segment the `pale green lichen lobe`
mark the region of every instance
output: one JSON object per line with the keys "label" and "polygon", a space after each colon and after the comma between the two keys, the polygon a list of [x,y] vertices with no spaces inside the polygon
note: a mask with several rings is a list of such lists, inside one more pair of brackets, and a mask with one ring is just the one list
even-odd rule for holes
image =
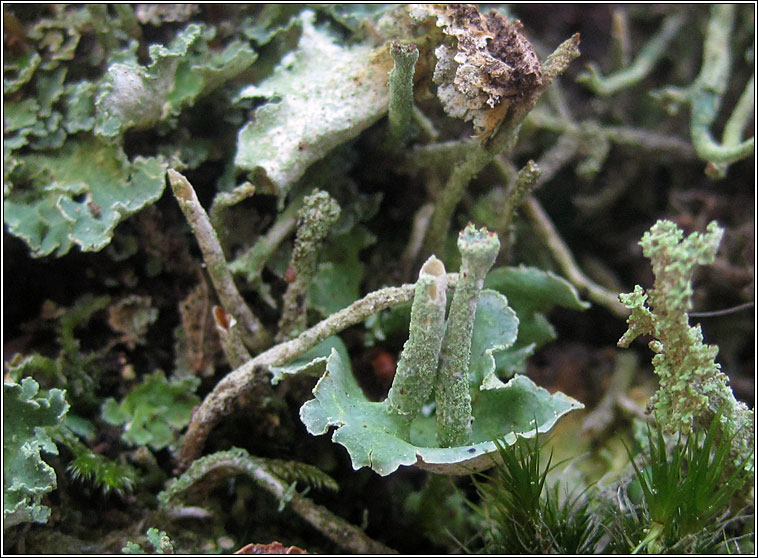
{"label": "pale green lichen lobe", "polygon": [[445,318],[447,279],[444,264],[432,255],[421,268],[415,288],[411,312],[409,337],[405,344],[398,363],[395,377],[385,404],[391,412],[405,419],[408,426],[431,397],[437,377],[437,368],[445,327]]}
{"label": "pale green lichen lobe", "polygon": [[435,394],[437,405],[437,438],[441,447],[451,447],[466,444],[471,434],[472,415],[468,376],[468,371],[471,352],[471,342],[478,298],[483,286],[485,276],[494,263],[500,247],[498,236],[485,228],[479,229],[470,223],[459,235],[458,246],[462,259],[458,282],[451,305],[447,329],[443,342],[439,374]]}

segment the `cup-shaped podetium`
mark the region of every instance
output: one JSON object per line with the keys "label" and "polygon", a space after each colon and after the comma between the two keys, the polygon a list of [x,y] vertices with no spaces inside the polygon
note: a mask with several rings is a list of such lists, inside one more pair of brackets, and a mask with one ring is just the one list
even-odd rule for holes
{"label": "cup-shaped podetium", "polygon": [[421,268],[415,288],[411,311],[409,337],[400,356],[392,386],[384,403],[390,412],[402,418],[408,428],[423,406],[430,400],[436,381],[439,356],[445,328],[447,277],[444,264],[432,255]]}
{"label": "cup-shaped podetium", "polygon": [[468,376],[472,335],[478,299],[487,273],[494,263],[501,245],[496,234],[469,224],[459,235],[457,244],[462,258],[458,281],[452,301],[445,335],[443,340],[440,359],[440,367],[435,388],[437,439],[440,447],[451,447],[467,444],[471,433],[472,415]]}

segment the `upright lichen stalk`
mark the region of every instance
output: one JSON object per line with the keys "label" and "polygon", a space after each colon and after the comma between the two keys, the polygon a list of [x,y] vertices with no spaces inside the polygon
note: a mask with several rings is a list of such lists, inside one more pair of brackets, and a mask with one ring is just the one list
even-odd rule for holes
{"label": "upright lichen stalk", "polygon": [[751,468],[754,439],[753,414],[744,404],[736,400],[716,359],[718,346],[703,344],[703,335],[700,326],[690,327],[688,313],[692,308],[692,291],[691,280],[696,265],[713,263],[723,232],[714,221],[708,225],[706,234],[694,233],[682,240],[683,233],[673,222],[660,220],[644,235],[640,243],[644,255],[651,260],[655,278],[654,288],[645,293],[641,286],[636,286],[634,292],[620,295],[620,299],[632,312],[628,319],[629,329],[619,341],[619,347],[627,347],[638,335],[651,335],[656,338],[648,344],[656,354],[652,361],[661,386],[651,402],[657,417],[667,431],[687,434],[695,427],[706,428],[719,412],[730,436],[733,435],[732,446],[733,462]]}
{"label": "upright lichen stalk", "polygon": [[388,119],[389,123],[388,136],[388,144],[396,149],[403,147],[410,128],[413,111],[413,78],[415,70],[415,65],[419,57],[419,50],[415,44],[402,44],[394,41],[390,47],[390,52],[394,62],[394,66],[389,75],[390,95],[390,103],[388,109]]}
{"label": "upright lichen stalk", "polygon": [[395,414],[404,419],[408,427],[432,394],[437,376],[439,355],[445,330],[445,319],[447,279],[444,264],[432,255],[422,267],[415,287],[411,315],[409,337],[405,344],[397,365],[396,374],[385,404]]}
{"label": "upright lichen stalk", "polygon": [[472,415],[468,376],[474,320],[478,299],[487,273],[494,263],[500,247],[499,241],[496,234],[489,232],[486,228],[478,229],[470,224],[459,234],[458,245],[462,258],[458,284],[452,300],[446,332],[443,341],[435,396],[437,404],[436,414],[438,444],[443,447],[451,447],[466,444],[471,432]]}
{"label": "upright lichen stalk", "polygon": [[279,329],[275,341],[280,342],[295,336],[307,328],[306,313],[308,288],[316,272],[318,254],[323,242],[338,219],[341,212],[339,204],[325,191],[317,191],[305,198],[303,208],[298,212],[299,218],[295,244],[289,270],[295,274],[286,291],[283,300],[283,310],[279,325]]}

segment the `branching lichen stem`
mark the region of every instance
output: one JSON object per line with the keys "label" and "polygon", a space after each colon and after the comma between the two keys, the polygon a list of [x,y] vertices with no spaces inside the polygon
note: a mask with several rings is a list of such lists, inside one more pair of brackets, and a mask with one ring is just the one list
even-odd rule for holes
{"label": "branching lichen stem", "polygon": [[666,431],[687,434],[694,428],[706,428],[717,415],[728,426],[727,435],[731,445],[732,466],[754,471],[754,413],[744,403],[737,401],[728,385],[728,378],[716,361],[718,346],[704,344],[700,325],[690,326],[688,313],[692,308],[692,277],[697,265],[713,264],[724,230],[714,221],[708,225],[705,233],[693,233],[686,237],[676,223],[660,219],[643,237],[640,243],[644,254],[651,262],[655,279],[654,287],[646,290],[637,285],[632,293],[621,294],[619,298],[632,312],[627,320],[628,329],[618,342],[618,346],[625,348],[640,335],[652,335],[655,339],[647,344],[655,354],[652,360],[660,386],[651,402],[659,420]]}
{"label": "branching lichen stem", "polygon": [[215,197],[210,210],[210,220],[215,230],[219,233],[225,229],[224,222],[225,216],[229,208],[254,195],[256,188],[252,183],[246,181],[229,192],[219,192]]}
{"label": "branching lichen stem", "polygon": [[[596,133],[601,134],[614,144],[628,146],[658,155],[662,153],[684,159],[694,159],[697,155],[691,144],[687,141],[674,136],[670,136],[637,128],[625,126],[596,126],[592,128]],[[565,119],[547,114],[544,110],[537,109],[529,114],[530,121],[538,127],[560,133],[568,132],[579,134],[582,130],[581,125]],[[583,132],[587,133],[589,130],[586,125]]]}
{"label": "branching lichen stem", "polygon": [[742,139],[742,135],[745,128],[753,114],[755,106],[755,89],[754,84],[755,74],[753,74],[748,81],[733,111],[725,125],[722,138],[724,145],[737,145]]}
{"label": "branching lichen stem", "polygon": [[[751,120],[754,114],[755,102],[755,92],[754,81],[755,75],[753,74],[748,81],[733,111],[725,125],[722,138],[722,144],[725,146],[738,146],[742,140],[744,129]],[[711,168],[706,168],[706,172],[711,176],[715,178],[720,178],[725,176],[729,163],[712,163]]]}
{"label": "branching lichen stem", "polygon": [[408,149],[402,158],[401,164],[404,169],[412,170],[425,169],[434,169],[445,168],[457,159],[465,158],[470,152],[478,149],[480,144],[479,140],[466,139],[461,140],[453,140],[420,145],[414,146]]}
{"label": "branching lichen stem", "polygon": [[195,236],[202,253],[204,261],[222,306],[241,323],[240,334],[246,345],[254,352],[259,352],[271,344],[270,334],[252,312],[238,291],[228,267],[220,244],[206,212],[201,205],[192,186],[184,176],[173,169],[168,169],[168,175],[172,190]]}
{"label": "branching lichen stem", "polygon": [[587,70],[577,77],[577,81],[584,84],[600,96],[608,96],[637,84],[647,76],[661,57],[665,55],[668,45],[686,20],[682,14],[674,14],[666,18],[660,30],[641,50],[631,65],[608,76],[603,77],[596,66],[592,64],[588,65]]}
{"label": "branching lichen stem", "polygon": [[260,283],[260,275],[269,259],[281,243],[286,238],[295,230],[298,218],[297,213],[302,205],[302,197],[289,204],[277,218],[273,225],[248,249],[241,254],[229,264],[230,271],[236,275],[241,275],[249,284],[254,285]]}
{"label": "branching lichen stem", "polygon": [[707,26],[701,70],[691,89],[691,114],[690,129],[692,142],[698,154],[703,160],[713,163],[729,163],[748,157],[754,152],[754,137],[736,144],[720,144],[715,141],[711,133],[710,128],[717,116],[729,79],[731,68],[730,41],[735,18],[735,6],[726,4],[711,5],[711,15]]}

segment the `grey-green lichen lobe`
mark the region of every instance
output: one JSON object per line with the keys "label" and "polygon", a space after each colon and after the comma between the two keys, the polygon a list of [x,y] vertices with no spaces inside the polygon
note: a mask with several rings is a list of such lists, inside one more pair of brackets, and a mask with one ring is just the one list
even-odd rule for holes
{"label": "grey-green lichen lobe", "polygon": [[389,97],[387,78],[392,62],[385,48],[376,51],[368,44],[358,43],[347,46],[338,44],[334,36],[316,24],[316,12],[304,9],[299,16],[302,27],[298,47],[287,56],[288,64],[279,64],[272,74],[257,84],[246,87],[239,93],[237,100],[260,98],[279,99],[256,108],[254,117],[239,132],[235,163],[240,169],[250,172],[256,180],[270,184],[279,195],[285,195],[311,164],[323,158],[336,147],[354,138],[386,114]]}
{"label": "grey-green lichen lobe", "polygon": [[447,279],[444,264],[432,255],[421,268],[415,288],[411,314],[409,337],[405,344],[398,363],[395,377],[385,404],[391,412],[405,419],[408,427],[432,394],[437,377],[437,369],[440,351],[445,328],[445,318]]}
{"label": "grey-green lichen lobe", "polygon": [[486,275],[496,259],[500,246],[498,236],[485,228],[479,229],[470,223],[459,235],[458,244],[462,259],[458,282],[451,305],[446,333],[443,341],[439,374],[435,394],[437,405],[437,436],[439,445],[443,447],[451,447],[466,444],[471,434],[472,415],[468,376],[474,321],[477,303]]}

